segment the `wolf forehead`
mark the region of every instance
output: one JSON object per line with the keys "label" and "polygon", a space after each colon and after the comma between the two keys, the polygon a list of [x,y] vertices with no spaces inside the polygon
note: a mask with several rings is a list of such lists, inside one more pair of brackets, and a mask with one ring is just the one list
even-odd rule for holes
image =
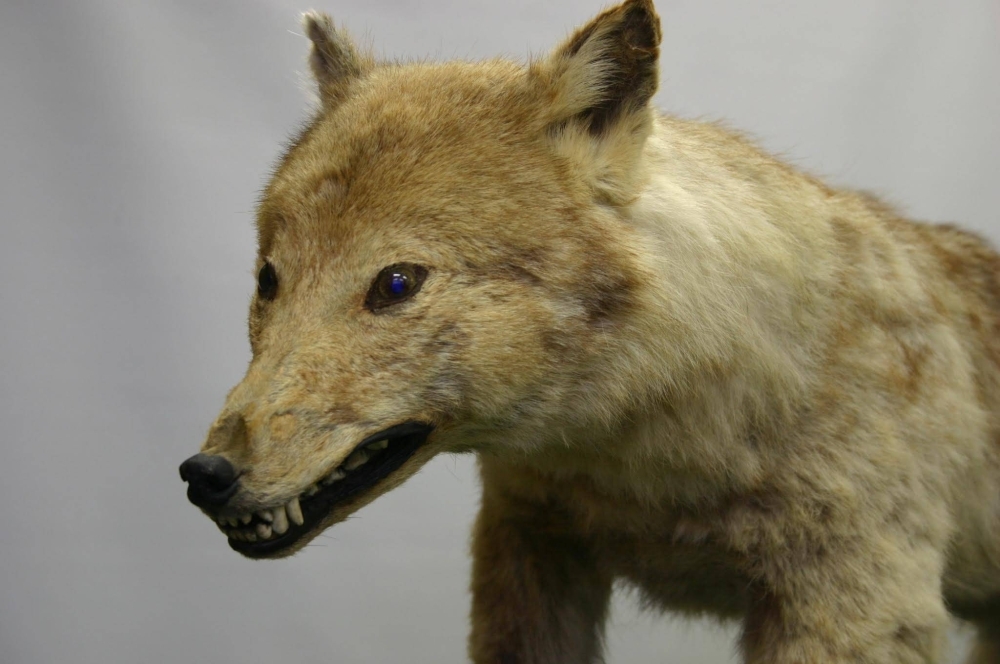
{"label": "wolf forehead", "polygon": [[494,239],[514,241],[526,232],[539,233],[536,214],[572,216],[574,185],[546,145],[544,94],[527,69],[511,62],[382,65],[354,81],[336,104],[325,103],[286,150],[262,196],[258,216],[261,255],[266,257],[278,231],[320,220],[320,228],[309,228],[313,240],[317,230],[328,236],[356,235],[359,223],[367,227],[388,225],[400,232],[447,233],[449,224],[458,223],[465,231],[473,231],[476,218],[504,219],[504,228],[491,228]]}

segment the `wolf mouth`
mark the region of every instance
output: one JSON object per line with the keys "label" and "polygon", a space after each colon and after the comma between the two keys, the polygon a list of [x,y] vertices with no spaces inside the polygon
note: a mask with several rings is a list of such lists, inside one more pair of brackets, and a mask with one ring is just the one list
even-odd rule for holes
{"label": "wolf mouth", "polygon": [[218,518],[217,522],[227,536],[230,548],[249,557],[265,557],[288,548],[313,531],[335,507],[380,482],[407,461],[426,440],[434,426],[418,422],[406,422],[385,429],[364,439],[341,464],[286,504],[237,517]]}

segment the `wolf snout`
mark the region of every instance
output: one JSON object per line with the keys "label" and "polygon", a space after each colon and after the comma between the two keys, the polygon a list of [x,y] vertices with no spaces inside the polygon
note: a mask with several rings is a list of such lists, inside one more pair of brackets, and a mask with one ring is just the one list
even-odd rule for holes
{"label": "wolf snout", "polygon": [[187,496],[192,503],[203,508],[212,506],[217,507],[225,504],[236,491],[238,486],[236,470],[228,460],[221,456],[203,454],[199,453],[189,458],[181,464],[179,469],[182,480],[188,483]]}

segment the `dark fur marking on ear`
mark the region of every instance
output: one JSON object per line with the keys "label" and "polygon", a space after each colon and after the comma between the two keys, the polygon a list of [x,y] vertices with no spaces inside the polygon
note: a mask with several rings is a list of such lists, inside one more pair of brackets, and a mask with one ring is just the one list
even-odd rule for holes
{"label": "dark fur marking on ear", "polygon": [[[605,43],[606,50],[602,59],[610,65],[605,77],[601,102],[583,111],[579,117],[585,120],[592,135],[598,135],[623,114],[641,109],[650,101],[658,87],[658,59],[661,36],[660,23],[651,3],[646,0],[636,0],[609,11],[581,30],[569,43],[568,52],[571,56],[577,53],[588,40],[592,38],[603,21],[618,21],[610,31],[600,37]],[[620,12],[621,17],[613,17]]]}
{"label": "dark fur marking on ear", "polygon": [[330,18],[322,14],[310,14],[305,17],[304,24],[307,35],[313,46],[309,58],[311,67],[318,81],[324,85],[346,78],[361,76],[362,70],[356,52],[350,40],[338,32]]}
{"label": "dark fur marking on ear", "polygon": [[373,62],[369,55],[360,53],[347,33],[337,29],[332,19],[324,13],[309,13],[304,16],[303,27],[312,44],[309,59],[311,69],[318,85],[320,97],[325,108],[330,108],[344,97],[351,82],[363,76],[366,71],[372,68]]}
{"label": "dark fur marking on ear", "polygon": [[595,20],[590,24],[579,30],[571,39],[566,48],[566,54],[571,57],[576,55],[583,46],[593,35],[599,22]]}

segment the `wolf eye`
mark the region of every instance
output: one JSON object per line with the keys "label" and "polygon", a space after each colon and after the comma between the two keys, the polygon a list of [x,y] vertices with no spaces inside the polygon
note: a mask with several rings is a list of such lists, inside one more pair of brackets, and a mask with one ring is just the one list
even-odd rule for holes
{"label": "wolf eye", "polygon": [[416,264],[401,263],[384,268],[376,277],[370,288],[366,298],[365,304],[367,308],[373,311],[401,302],[413,296],[418,292],[427,273],[427,269]]}
{"label": "wolf eye", "polygon": [[266,262],[260,270],[258,274],[258,294],[262,299],[269,300],[273,300],[276,296],[278,285],[278,280],[276,272],[273,266],[270,262]]}

